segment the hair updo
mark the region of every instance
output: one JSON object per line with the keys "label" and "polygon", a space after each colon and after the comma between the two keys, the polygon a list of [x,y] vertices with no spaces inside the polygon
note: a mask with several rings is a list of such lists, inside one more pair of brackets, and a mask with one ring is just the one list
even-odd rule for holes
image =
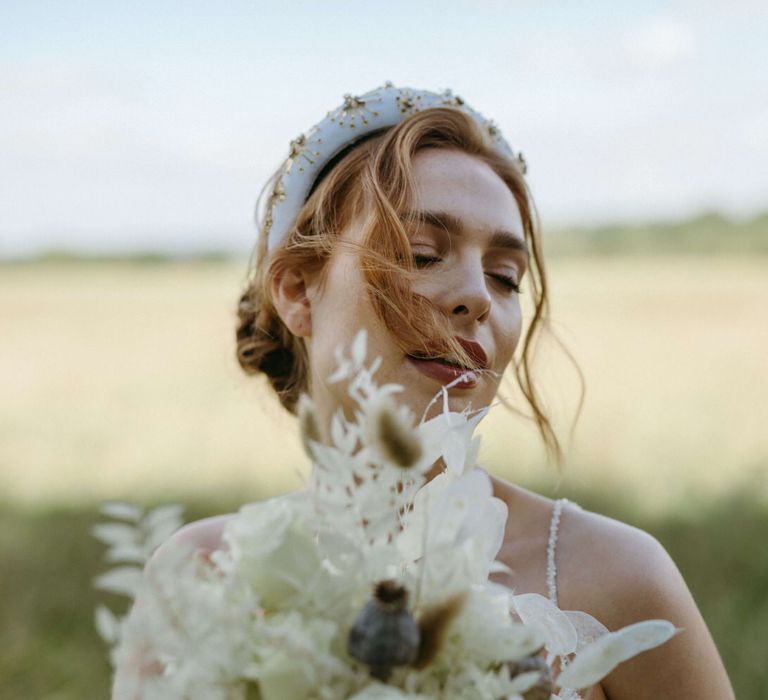
{"label": "hair updo", "polygon": [[[460,150],[485,162],[508,185],[520,210],[526,241],[531,252],[530,285],[534,312],[523,339],[519,362],[513,362],[517,382],[528,404],[548,451],[559,463],[562,450],[532,382],[531,369],[533,342],[548,318],[549,302],[541,243],[532,202],[518,162],[498,152],[487,134],[470,116],[449,106],[420,111],[397,125],[354,146],[323,175],[302,208],[285,244],[268,254],[263,215],[259,223],[260,237],[250,264],[246,284],[238,305],[237,360],[246,374],[265,374],[283,406],[294,414],[301,394],[308,391],[308,358],[303,339],[294,336],[283,323],[272,304],[270,281],[284,270],[297,268],[321,270],[340,242],[340,234],[355,218],[364,216],[362,243],[356,246],[373,308],[405,353],[417,352],[429,337],[432,350],[437,344],[471,366],[472,361],[454,339],[449,320],[423,297],[411,293],[409,284],[414,272],[408,233],[414,223],[408,220],[416,192],[412,176],[414,154],[425,148],[447,148]],[[271,192],[277,174],[261,193]]]}

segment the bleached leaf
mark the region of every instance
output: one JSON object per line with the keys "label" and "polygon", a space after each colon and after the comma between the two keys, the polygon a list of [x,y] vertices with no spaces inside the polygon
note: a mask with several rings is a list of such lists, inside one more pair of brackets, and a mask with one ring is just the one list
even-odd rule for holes
{"label": "bleached leaf", "polygon": [[489,574],[502,573],[510,575],[513,574],[513,569],[499,560],[496,560],[491,563],[489,570]]}
{"label": "bleached leaf", "polygon": [[509,692],[524,693],[534,686],[540,679],[540,673],[536,671],[520,673],[508,682],[506,690]]}
{"label": "bleached leaf", "polygon": [[302,442],[305,452],[310,458],[314,458],[314,451],[313,444],[321,442],[322,438],[318,418],[314,404],[308,394],[302,393],[299,400],[297,410],[299,421],[299,426]]}
{"label": "bleached leaf", "polygon": [[352,343],[351,350],[351,359],[356,369],[362,368],[367,352],[367,332],[365,329],[361,329],[356,335]]}
{"label": "bleached leaf", "polygon": [[591,615],[581,611],[565,611],[565,613],[576,629],[578,637],[578,642],[576,650],[577,655],[583,649],[594,642],[601,637],[610,631]]}
{"label": "bleached leaf", "polygon": [[328,377],[327,382],[331,384],[337,383],[351,377],[351,364],[347,361],[339,362],[337,369]]}
{"label": "bleached leaf", "polygon": [[402,385],[391,383],[378,387],[378,391],[380,395],[391,395],[404,392],[404,388]]}
{"label": "bleached leaf", "polygon": [[418,694],[408,693],[393,686],[380,683],[374,682],[350,698],[349,700],[428,700],[428,696]]}
{"label": "bleached leaf", "polygon": [[133,563],[143,565],[146,563],[149,557],[146,548],[133,543],[127,543],[114,546],[109,549],[106,554],[106,561],[113,563]]}
{"label": "bleached leaf", "polygon": [[135,544],[138,540],[139,534],[134,526],[121,523],[101,523],[94,526],[91,530],[92,535],[107,545],[114,547],[124,545]]}
{"label": "bleached leaf", "polygon": [[473,459],[476,455],[476,450],[480,445],[473,445],[473,432],[482,418],[486,415],[487,411],[483,410],[468,414],[448,411],[447,403],[444,412],[427,421],[422,423],[419,427],[425,447],[425,457],[433,461],[442,457],[449,472],[459,475],[475,466]]}
{"label": "bleached leaf", "polygon": [[334,445],[345,454],[351,454],[354,450],[357,439],[355,432],[351,431],[341,411],[339,410],[333,414],[331,421],[331,436]]}
{"label": "bleached leaf", "polygon": [[95,613],[95,626],[99,635],[107,644],[112,645],[118,641],[120,634],[120,623],[117,617],[105,606],[101,604],[97,606]]}
{"label": "bleached leaf", "polygon": [[99,509],[100,513],[108,517],[120,520],[125,520],[131,522],[137,522],[142,516],[144,510],[140,507],[130,503],[121,501],[110,501],[102,504]]}
{"label": "bleached leaf", "polygon": [[143,522],[147,528],[152,529],[171,521],[179,527],[182,523],[183,506],[176,504],[167,504],[155,508],[147,514]]}
{"label": "bleached leaf", "polygon": [[658,646],[669,640],[677,631],[673,624],[665,620],[648,620],[627,626],[615,632],[605,635],[584,649],[571,664],[567,666],[559,676],[557,682],[561,687],[574,689],[589,687],[607,675],[620,663],[642,652]]}
{"label": "bleached leaf", "polygon": [[[373,375],[376,373],[381,366],[383,360],[381,356],[377,356],[373,361],[369,369],[370,374]],[[396,385],[400,387],[400,391],[403,388],[399,385]]]}
{"label": "bleached leaf", "polygon": [[145,544],[150,554],[166,541],[183,525],[183,519],[181,516],[183,511],[183,507],[177,504],[170,504],[153,509],[142,521],[142,525],[147,531],[146,541]]}
{"label": "bleached leaf", "polygon": [[98,576],[94,580],[94,584],[96,588],[109,592],[134,598],[136,594],[143,584],[144,579],[142,569],[138,567],[130,566],[118,567]]}
{"label": "bleached leaf", "polygon": [[539,627],[544,635],[546,648],[550,654],[559,656],[571,654],[576,650],[578,639],[576,630],[567,615],[545,597],[540,595],[531,593],[513,596],[513,604],[520,618],[524,624]]}

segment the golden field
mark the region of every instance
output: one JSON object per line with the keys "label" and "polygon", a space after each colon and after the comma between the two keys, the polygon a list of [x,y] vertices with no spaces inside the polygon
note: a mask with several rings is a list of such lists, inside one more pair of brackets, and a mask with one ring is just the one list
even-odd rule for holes
{"label": "golden field", "polygon": [[[269,494],[297,487],[307,467],[291,421],[258,380],[242,375],[234,358],[234,310],[246,262],[201,262],[146,264],[118,262],[6,264],[0,267],[0,500],[20,506],[88,502],[107,498],[164,500],[220,493]],[[586,379],[585,404],[571,444],[567,429],[578,399],[577,375],[553,342],[541,343],[540,385],[561,431],[568,457],[558,489],[621,489],[649,511],[665,510],[691,499],[718,497],[747,483],[761,488],[768,472],[768,432],[765,409],[768,394],[768,258],[680,257],[557,258],[549,263],[554,329],[575,357]],[[559,482],[530,423],[499,405],[485,422],[483,460],[492,471],[517,481],[551,490]],[[514,405],[521,405],[512,380],[503,391]]]}

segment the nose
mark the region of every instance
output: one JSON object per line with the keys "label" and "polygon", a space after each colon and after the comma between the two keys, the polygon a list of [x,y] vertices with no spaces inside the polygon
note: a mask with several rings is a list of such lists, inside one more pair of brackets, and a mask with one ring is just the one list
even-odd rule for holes
{"label": "nose", "polygon": [[478,263],[468,263],[461,266],[447,283],[441,305],[443,312],[460,323],[484,322],[489,316],[491,305],[491,298],[482,264]]}

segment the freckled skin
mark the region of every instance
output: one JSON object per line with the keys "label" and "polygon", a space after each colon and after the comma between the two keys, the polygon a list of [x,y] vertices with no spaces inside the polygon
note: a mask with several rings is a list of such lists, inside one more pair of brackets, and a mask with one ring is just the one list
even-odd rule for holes
{"label": "freckled skin", "polygon": [[[414,234],[412,242],[414,255],[441,257],[439,262],[422,270],[413,286],[415,292],[428,298],[450,318],[456,335],[480,343],[488,356],[491,373],[483,374],[475,388],[455,388],[450,391],[452,410],[460,410],[469,405],[478,408],[491,403],[499,385],[500,376],[511,360],[521,334],[522,320],[518,295],[506,289],[491,275],[500,272],[513,276],[520,283],[525,272],[520,256],[491,246],[492,231],[505,230],[523,240],[523,225],[516,201],[504,182],[483,162],[462,152],[451,150],[424,150],[414,158],[414,175],[417,186],[417,206],[420,210],[448,213],[464,224],[460,236],[447,233],[429,225]],[[325,379],[335,367],[334,350],[338,344],[349,347],[358,328],[365,327],[368,333],[370,357],[381,356],[383,363],[376,377],[379,383],[395,382],[406,387],[397,400],[410,406],[418,417],[441,386],[440,382],[421,373],[409,361],[375,313],[367,297],[357,256],[353,250],[341,249],[330,260],[324,283],[317,279],[310,282],[306,293],[311,305],[311,318],[306,340],[310,359],[312,396],[324,422],[336,407],[348,403],[343,385],[328,385]],[[342,235],[353,242],[359,238],[360,225],[357,221]]]}

